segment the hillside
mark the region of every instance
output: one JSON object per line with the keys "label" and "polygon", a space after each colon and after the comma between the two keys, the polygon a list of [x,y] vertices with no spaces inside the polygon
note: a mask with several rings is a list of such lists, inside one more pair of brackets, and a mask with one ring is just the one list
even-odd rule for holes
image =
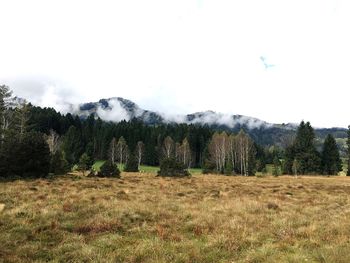
{"label": "hillside", "polygon": [[[81,118],[85,118],[92,114],[99,117],[104,120],[109,121],[118,122],[122,120],[130,120],[134,118],[140,120],[149,125],[155,125],[163,123],[180,123],[206,125],[214,129],[237,132],[241,129],[247,131],[254,140],[258,143],[265,146],[272,145],[277,145],[283,147],[289,144],[293,137],[297,128],[297,124],[288,123],[286,124],[273,124],[256,118],[240,115],[231,115],[219,113],[212,111],[207,111],[184,115],[174,115],[170,116],[162,113],[146,110],[141,108],[135,103],[126,99],[118,97],[105,99],[95,102],[85,103],[77,106],[71,107],[71,113],[78,114]],[[332,134],[337,140],[338,145],[342,153],[345,154],[345,140],[342,140],[347,136],[345,128],[316,128],[317,144],[319,148],[327,134]]]}

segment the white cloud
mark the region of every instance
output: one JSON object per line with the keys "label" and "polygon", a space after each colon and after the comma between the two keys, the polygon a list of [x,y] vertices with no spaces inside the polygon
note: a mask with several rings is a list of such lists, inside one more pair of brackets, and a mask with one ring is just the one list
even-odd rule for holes
{"label": "white cloud", "polygon": [[[298,122],[302,119],[309,120],[316,126],[348,126],[348,103],[346,93],[350,86],[349,70],[350,66],[350,41],[348,36],[350,21],[350,2],[346,0],[299,0],[289,1],[271,0],[223,1],[209,0],[179,0],[175,1],[153,0],[110,1],[66,0],[54,1],[38,0],[28,1],[12,0],[0,2],[0,30],[2,40],[0,44],[0,82],[9,84],[14,90],[24,92],[28,98],[55,105],[60,96],[71,102],[96,101],[101,98],[120,96],[133,100],[144,108],[172,114],[180,114],[211,109],[216,111],[253,116],[272,122]],[[42,86],[47,91],[39,95],[29,90],[36,89],[24,82],[14,81],[25,76],[42,76],[47,79],[56,80]],[[259,57],[264,56],[276,67],[266,70]],[[73,96],[62,95],[61,90],[75,91]],[[36,99],[43,94],[44,99]]]}

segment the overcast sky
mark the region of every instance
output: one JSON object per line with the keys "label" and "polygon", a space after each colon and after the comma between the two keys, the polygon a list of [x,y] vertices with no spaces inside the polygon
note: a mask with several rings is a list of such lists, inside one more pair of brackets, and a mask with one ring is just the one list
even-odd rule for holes
{"label": "overcast sky", "polygon": [[55,106],[59,109],[62,101],[77,102],[95,101],[104,98],[120,96],[134,101],[144,108],[174,114],[208,110],[252,116],[271,122],[298,122],[304,119],[319,127],[346,126],[350,123],[349,97],[350,83],[350,0],[180,0],[99,1],[45,0],[0,0],[0,83],[9,85],[16,94],[43,106]]}

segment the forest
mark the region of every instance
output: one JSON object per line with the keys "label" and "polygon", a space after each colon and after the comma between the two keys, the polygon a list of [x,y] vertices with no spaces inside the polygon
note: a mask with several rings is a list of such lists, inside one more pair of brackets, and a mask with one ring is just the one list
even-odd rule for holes
{"label": "forest", "polygon": [[[267,165],[273,166],[272,173],[277,176],[282,174],[297,175],[310,175],[315,174],[336,175],[343,170],[343,162],[349,163],[350,152],[348,149],[346,161],[341,159],[335,139],[329,134],[324,141],[321,152],[315,147],[315,132],[310,123],[302,121],[290,142],[285,148],[274,145],[266,146],[258,145],[244,129],[240,130],[237,134],[199,124],[167,124],[147,125],[136,119],[116,123],[103,121],[92,114],[85,119],[69,114],[62,114],[54,109],[37,107],[25,101],[14,103],[12,93],[9,87],[2,85],[0,91],[0,177],[44,177],[50,174],[65,174],[73,169],[90,170],[95,161],[104,160],[123,167],[133,162],[137,165],[159,166],[164,160],[172,159],[186,169],[193,167],[203,169],[203,173],[250,176],[258,173],[267,174]],[[347,143],[349,149],[350,141],[350,129],[349,127]]]}

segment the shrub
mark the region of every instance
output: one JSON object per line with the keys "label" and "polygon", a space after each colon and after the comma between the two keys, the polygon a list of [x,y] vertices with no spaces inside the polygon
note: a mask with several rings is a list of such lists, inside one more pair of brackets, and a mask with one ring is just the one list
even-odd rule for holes
{"label": "shrub", "polygon": [[206,174],[217,173],[216,171],[216,167],[215,163],[211,162],[207,160],[206,160],[204,165],[203,168],[203,174]]}
{"label": "shrub", "polygon": [[180,177],[186,176],[190,176],[190,174],[186,168],[183,164],[178,162],[173,158],[165,158],[161,163],[160,167],[160,171],[158,172],[158,176]]}
{"label": "shrub", "polygon": [[125,166],[124,171],[127,172],[139,172],[138,163],[138,162],[134,155],[130,155]]}
{"label": "shrub", "polygon": [[100,171],[98,174],[99,177],[113,177],[120,178],[120,171],[117,166],[117,165],[112,163],[111,161],[107,161],[101,166]]}

